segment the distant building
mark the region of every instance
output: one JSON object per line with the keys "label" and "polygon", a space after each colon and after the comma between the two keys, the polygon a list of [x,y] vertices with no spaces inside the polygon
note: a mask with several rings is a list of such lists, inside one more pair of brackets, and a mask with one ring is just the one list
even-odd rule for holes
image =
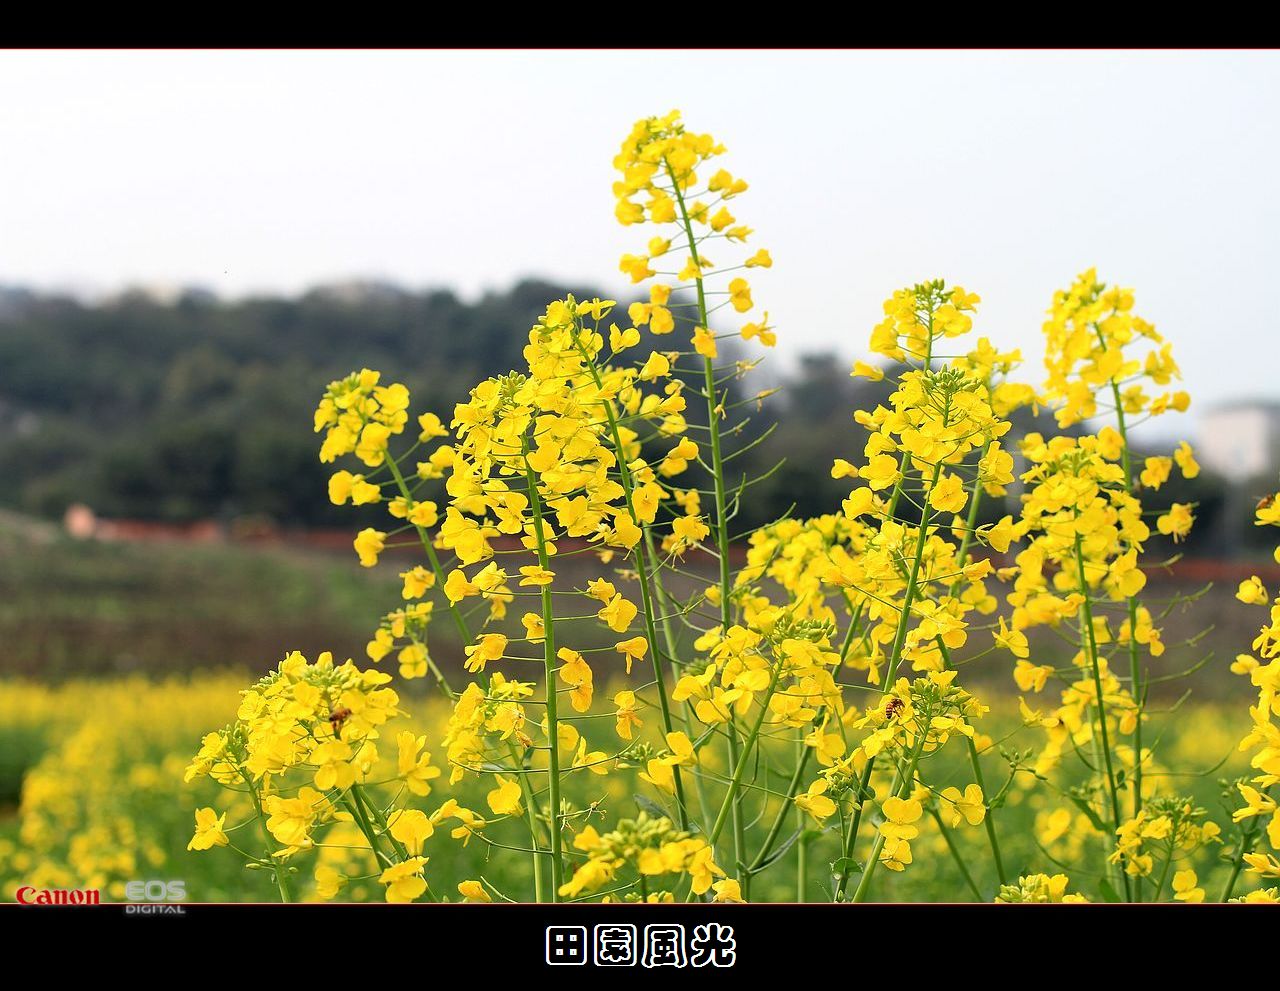
{"label": "distant building", "polygon": [[1280,402],[1256,400],[1242,400],[1215,406],[1201,416],[1200,442],[1196,447],[1196,458],[1208,468],[1235,482],[1275,473],[1280,467]]}
{"label": "distant building", "polygon": [[225,541],[227,535],[223,526],[217,520],[200,520],[182,523],[171,523],[150,520],[102,519],[88,506],[77,503],[69,506],[64,515],[64,528],[69,535],[77,539],[94,539],[104,541],[149,542],[216,543]]}

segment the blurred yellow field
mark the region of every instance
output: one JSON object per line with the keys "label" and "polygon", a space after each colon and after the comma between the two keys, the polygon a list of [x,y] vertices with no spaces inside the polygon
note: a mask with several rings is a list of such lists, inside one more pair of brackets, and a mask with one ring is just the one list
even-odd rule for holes
{"label": "blurred yellow field", "polygon": [[[127,882],[148,879],[184,881],[187,898],[197,901],[268,901],[278,896],[267,873],[233,869],[225,860],[193,855],[186,848],[191,836],[191,807],[217,801],[219,793],[206,782],[181,783],[192,745],[192,727],[225,721],[234,710],[243,678],[226,673],[156,682],[140,678],[76,682],[54,689],[32,683],[6,682],[0,690],[0,704],[17,716],[2,730],[6,794],[25,778],[18,804],[0,815],[0,882],[7,891],[23,884],[45,889],[100,888],[104,901],[124,901]],[[999,813],[1008,826],[1010,850],[1052,872],[1103,846],[1103,837],[1080,811],[1056,804],[1032,788],[1015,787]],[[1240,714],[1219,706],[1182,710],[1166,743],[1171,763],[1191,767],[1206,755],[1227,761],[1184,783],[1184,790],[1222,820],[1234,800],[1219,781],[1246,771],[1248,762],[1234,751]],[[517,899],[531,897],[532,874],[524,858],[505,858],[478,838],[464,847],[442,832],[427,844],[427,851]],[[634,818],[643,811],[634,798],[645,789],[635,767],[571,781],[572,801],[579,809],[600,802],[597,826],[607,818]],[[936,825],[926,822],[921,842],[937,861],[935,870],[905,876],[902,897],[933,901],[971,898]],[[805,837],[808,890],[816,897],[830,894],[830,865],[838,851],[837,837],[829,831]],[[780,901],[794,898],[799,851],[794,840],[763,893]],[[439,737],[448,714],[443,702],[431,702],[395,724]],[[423,805],[434,808],[449,794],[466,804],[484,805],[483,789],[473,782],[454,790],[439,784]],[[369,853],[320,851],[309,865],[349,863],[356,874]],[[368,881],[343,888],[344,900],[381,899],[380,886]],[[769,819],[782,804],[779,796],[752,795],[752,809]],[[318,901],[313,869],[298,874],[298,897]],[[1017,715],[1005,705],[991,719],[1005,728],[1017,726]],[[973,855],[981,851],[979,838],[969,830],[956,838]],[[248,802],[230,805],[230,822],[249,818]],[[1196,863],[1211,871],[1221,852],[1212,850]],[[519,831],[509,828],[503,841],[520,844]],[[237,844],[252,825],[231,834]]]}

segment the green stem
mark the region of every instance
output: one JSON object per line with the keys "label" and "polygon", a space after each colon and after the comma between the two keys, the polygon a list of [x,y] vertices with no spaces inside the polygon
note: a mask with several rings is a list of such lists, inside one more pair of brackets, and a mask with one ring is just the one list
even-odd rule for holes
{"label": "green stem", "polygon": [[262,834],[266,843],[266,858],[271,865],[282,903],[291,903],[293,899],[291,890],[284,867],[272,854],[272,848],[274,844],[274,838],[267,827],[267,818],[263,812],[257,791],[251,779],[244,771],[240,770],[241,777],[245,781],[249,795],[261,828]]}
{"label": "green stem", "polygon": [[388,822],[382,812],[370,799],[365,791],[357,783],[352,786],[351,791],[355,795],[357,802],[361,803],[370,815],[372,815],[384,835],[402,861],[407,860],[409,856],[405,847],[391,834]]}
{"label": "green stem", "polygon": [[[1081,537],[1077,532],[1074,543],[1074,552],[1079,576],[1080,590],[1083,600],[1081,605],[1082,617],[1095,689],[1100,731],[1100,742],[1113,821],[1112,843],[1117,842],[1114,830],[1120,828],[1121,816],[1117,787],[1112,764],[1106,709],[1100,671],[1100,664],[1093,621],[1090,591],[1086,576]],[[1129,877],[1121,865],[1121,877],[1127,900],[1132,898]]]}
{"label": "green stem", "polygon": [[[932,508],[927,498],[923,503],[914,557],[904,594],[904,599],[882,692],[882,696],[891,691],[900,661],[914,601]],[[862,809],[875,763],[875,757],[869,757],[860,779],[858,793],[854,798],[858,803],[851,827],[846,834],[842,856],[846,861],[852,857],[862,817]],[[842,900],[848,883],[849,871],[843,871],[835,893],[835,901]],[[935,464],[931,478],[930,489],[937,483],[941,470],[941,464]]]}
{"label": "green stem", "polygon": [[[1260,830],[1261,817],[1252,817],[1248,831],[1242,832],[1239,847],[1233,861],[1232,870],[1226,882],[1219,898],[1219,902],[1225,903],[1231,898],[1236,883],[1242,870],[1245,854],[1252,851],[1254,840]],[[1262,793],[1269,795],[1269,789]]]}
{"label": "green stem", "polygon": [[[654,565],[650,576],[654,582],[662,611],[660,620],[667,659],[673,678],[678,678],[681,669],[671,615],[674,608],[673,601],[667,592],[661,574],[658,555],[651,528],[645,525],[643,532],[649,561]],[[705,819],[709,806],[703,775],[695,763],[692,773],[700,814]],[[694,703],[687,700],[682,711],[682,719],[687,736],[693,741],[698,735],[694,726]]]}
{"label": "green stem", "polygon": [[782,661],[777,661],[774,666],[769,688],[765,695],[765,700],[747,738],[746,743],[733,770],[729,786],[708,838],[708,843],[714,847],[725,826],[738,794],[742,777],[751,752],[757,740],[768,710],[767,699],[771,696],[780,676]]}
{"label": "green stem", "polygon": [[[966,526],[956,558],[961,569],[966,566],[970,547],[977,521],[983,488],[976,476],[970,495],[970,503],[966,519]],[[994,822],[994,810],[988,807],[984,820],[984,825],[999,880],[1002,885],[1008,883]],[[970,736],[966,740],[971,765],[975,776],[975,782],[986,797],[986,789],[977,746]],[[947,669],[952,667],[949,652],[939,637],[938,643]],[[960,582],[958,578],[952,585],[949,594],[954,598],[958,592]],[[981,457],[985,457],[993,442],[989,441],[984,446]]]}
{"label": "green stem", "polygon": [[[720,610],[723,632],[727,633],[732,621],[731,604],[732,583],[730,574],[723,461],[721,447],[720,424],[721,413],[717,404],[714,367],[711,359],[704,356],[703,369],[708,418],[708,430],[711,447],[715,519],[714,526],[719,563]],[[664,158],[664,165],[671,182],[695,271],[700,273],[695,277],[699,326],[709,331],[705,289],[701,273],[701,265],[691,220],[680,183],[669,161]],[[744,831],[739,799],[735,797],[732,808],[735,862],[739,869],[745,860]],[[738,755],[737,730],[731,714],[727,729],[730,766],[736,766],[746,759],[746,754]],[[736,792],[736,787],[731,787],[731,794]]]}
{"label": "green stem", "polygon": [[[426,527],[414,525],[436,579],[436,588],[443,588],[446,578]],[[464,645],[471,643],[472,637],[467,622],[454,602],[449,602],[448,607]],[[411,503],[413,498],[395,459],[388,455],[386,461],[402,496]],[[439,682],[451,697],[456,697],[439,669],[433,667]]]}
{"label": "green stem", "polygon": [[[864,901],[870,890],[870,884],[886,840],[885,834],[881,832],[877,836],[864,868],[858,887],[855,891],[851,901],[856,904]],[[927,737],[927,730],[921,737],[906,769],[891,794],[899,798],[909,793],[914,785],[916,768]],[[842,882],[848,875],[847,870],[842,876]]]}
{"label": "green stem", "polygon": [[[1008,883],[997,835],[994,827],[992,808],[988,805],[983,822],[999,880],[1002,885]],[[979,753],[976,743],[971,737],[965,737],[967,751],[975,782],[982,791],[985,801],[989,801]],[[944,667],[951,669],[950,652],[939,639],[938,643],[944,659]]]}
{"label": "green stem", "polygon": [[[904,601],[884,683],[884,693],[891,691],[900,664],[912,608],[918,589],[918,582],[932,509],[931,504],[926,500],[923,504],[912,566],[904,594]],[[941,472],[941,464],[936,464],[930,480],[930,492],[937,483]]]}
{"label": "green stem", "polygon": [[[1159,902],[1160,898],[1174,859],[1174,849],[1171,843],[1168,854],[1154,894],[1152,900],[1154,902]],[[1137,886],[1141,888],[1141,879],[1137,879]]]}
{"label": "green stem", "polygon": [[[535,902],[543,902],[547,900],[546,896],[543,863],[543,853],[539,845],[537,805],[527,773],[518,773],[519,778],[526,805],[526,812],[533,852],[532,860],[534,877]],[[522,757],[513,741],[509,746],[513,761],[522,772],[525,770]]]}
{"label": "green stem", "polygon": [[[1134,595],[1125,599],[1129,624],[1129,638],[1128,649],[1130,664],[1131,694],[1138,709],[1134,735],[1135,766],[1133,776],[1133,817],[1137,817],[1143,806],[1143,756],[1142,741],[1143,737],[1142,716],[1143,700],[1142,673],[1139,660],[1139,647],[1136,637],[1138,600]],[[1117,421],[1117,429],[1122,441],[1121,458],[1126,490],[1133,495],[1133,479],[1126,420],[1120,388],[1113,378],[1111,386]],[[1100,342],[1105,348],[1106,343],[1100,328],[1094,325]],[[1137,898],[1141,901],[1141,886],[1138,885]]]}
{"label": "green stem", "polygon": [[[1008,883],[1006,872],[993,819],[995,810],[988,804],[984,818],[985,830],[992,853],[998,877],[1002,885]],[[985,800],[990,801],[986,789],[979,753],[976,745],[971,738],[966,738],[968,752],[976,783],[983,793]]]}
{"label": "green stem", "polygon": [[[804,904],[807,900],[808,844],[804,832],[807,825],[806,812],[796,807],[795,812],[797,830],[800,834],[796,843],[797,851],[796,902]],[[807,762],[806,758],[809,750],[801,732],[797,740],[797,769],[802,768]],[[784,803],[783,809],[790,804],[790,796]],[[747,879],[752,876],[748,872]]]}
{"label": "green stem", "polygon": [[934,819],[963,878],[977,900],[982,903],[984,899],[970,872],[967,867],[955,841],[951,831],[943,822],[940,813],[935,809],[930,809],[930,813]]}
{"label": "green stem", "polygon": [[[379,858],[383,859],[389,866],[396,862],[382,854],[376,843],[376,837],[380,835],[386,839],[402,863],[410,859],[407,849],[392,835],[386,817],[357,782],[343,798],[344,803],[353,811],[361,825],[362,830]],[[428,886],[425,893],[427,900],[431,902],[439,901]],[[379,828],[375,830],[368,820],[369,815],[373,816]]]}
{"label": "green stem", "polygon": [[[635,560],[641,593],[645,630],[650,647],[650,655],[659,702],[660,712],[665,734],[670,735],[674,730],[661,660],[659,655],[654,610],[650,585],[649,563],[646,559],[646,549],[642,540],[635,546]],[[608,425],[618,459],[619,473],[629,516],[634,526],[643,533],[642,525],[634,509],[634,483],[626,457],[612,401],[603,397],[601,403],[606,413]],[[689,830],[689,819],[680,768],[673,765],[673,783],[680,829],[685,831]],[[589,369],[597,390],[603,392],[603,382],[598,368],[575,335],[575,343]]]}
{"label": "green stem", "polygon": [[349,793],[344,793],[341,798],[342,803],[352,815],[370,847],[380,868],[393,866],[394,862],[383,850],[363,808]]}
{"label": "green stem", "polygon": [[[553,605],[550,585],[541,585],[542,616],[545,636],[544,645],[544,668],[546,681],[545,704],[547,715],[549,746],[549,770],[548,799],[551,829],[551,901],[558,901],[562,878],[562,850],[558,712],[555,663],[556,657]],[[533,514],[538,560],[541,568],[549,571],[549,559],[540,498],[534,473],[526,461],[526,477]]]}
{"label": "green stem", "polygon": [[[796,765],[786,791],[786,796],[768,831],[757,855],[748,869],[749,873],[755,872],[770,853],[792,807],[792,801],[797,793],[812,755],[812,749],[806,746],[798,756]],[[799,822],[804,825],[806,821],[802,815]]]}
{"label": "green stem", "polygon": [[[797,793],[813,752],[812,748],[802,745],[795,768],[786,790],[784,800],[756,856],[747,871],[748,876],[757,871],[772,849],[782,828],[793,799]],[[838,680],[852,646],[856,633],[861,628],[861,606],[854,612],[841,647],[840,660],[832,672],[833,683]],[[808,823],[802,810],[795,810],[800,813],[797,820],[802,828]]]}
{"label": "green stem", "polygon": [[[847,862],[851,860],[856,844],[866,802],[874,797],[869,787],[875,761],[868,759],[859,780],[854,800],[857,804],[853,811],[849,828],[845,831],[841,857]],[[849,872],[847,868],[842,872],[833,897],[834,902],[842,901],[847,887]]]}

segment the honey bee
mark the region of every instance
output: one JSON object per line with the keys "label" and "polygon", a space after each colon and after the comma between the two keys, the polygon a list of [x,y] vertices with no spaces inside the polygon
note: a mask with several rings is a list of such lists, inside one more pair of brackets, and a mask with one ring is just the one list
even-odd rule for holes
{"label": "honey bee", "polygon": [[346,720],[352,715],[352,711],[348,708],[339,706],[332,711],[328,718],[335,735],[335,738],[340,739],[341,735],[341,729]]}
{"label": "honey bee", "polygon": [[904,703],[902,699],[896,697],[892,697],[885,703],[885,711],[886,719],[891,719],[898,715],[904,708]]}
{"label": "honey bee", "polygon": [[1270,508],[1275,502],[1275,494],[1268,494],[1260,499],[1257,504],[1256,509],[1259,511]]}

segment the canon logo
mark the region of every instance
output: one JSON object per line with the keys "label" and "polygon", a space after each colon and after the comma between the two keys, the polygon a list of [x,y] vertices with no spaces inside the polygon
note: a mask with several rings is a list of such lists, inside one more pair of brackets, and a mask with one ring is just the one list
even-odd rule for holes
{"label": "canon logo", "polygon": [[23,905],[100,905],[100,891],[96,889],[81,890],[77,889],[41,889],[28,885],[17,888],[15,895],[17,903]]}

